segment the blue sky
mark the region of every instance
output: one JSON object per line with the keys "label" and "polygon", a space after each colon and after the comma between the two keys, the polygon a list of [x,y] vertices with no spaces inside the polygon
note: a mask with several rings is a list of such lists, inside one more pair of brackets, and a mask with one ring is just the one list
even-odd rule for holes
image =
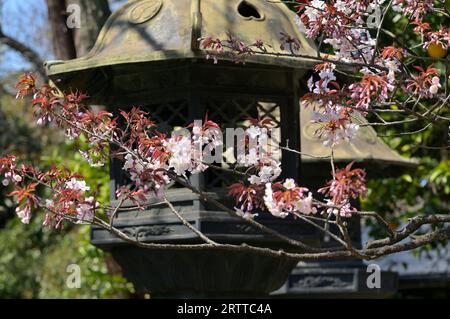
{"label": "blue sky", "polygon": [[[45,0],[3,0],[3,8],[1,14],[2,25],[4,33],[10,35],[31,47],[41,56],[42,60],[51,60],[53,57],[51,51],[51,44],[47,21],[47,10]],[[21,55],[6,47],[0,47],[0,77],[11,72],[28,70],[33,67]],[[127,0],[112,1],[112,11]]]}
{"label": "blue sky", "polygon": [[[47,14],[45,4],[45,0],[3,0],[3,9],[1,13],[2,25],[4,33],[9,35],[17,39],[23,43],[31,47],[40,54],[43,60],[51,58],[49,51],[49,41],[45,39],[45,33]],[[13,50],[6,47],[2,47],[2,53],[0,63],[0,76],[10,72],[23,70],[31,67],[27,60]]]}

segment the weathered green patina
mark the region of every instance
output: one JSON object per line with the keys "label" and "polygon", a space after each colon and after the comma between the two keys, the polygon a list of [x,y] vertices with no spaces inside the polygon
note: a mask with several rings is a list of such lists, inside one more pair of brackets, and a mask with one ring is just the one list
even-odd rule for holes
{"label": "weathered green patina", "polygon": [[[46,64],[48,75],[53,79],[66,76],[83,71],[124,64],[151,63],[161,61],[205,58],[206,53],[199,49],[199,38],[209,36],[221,39],[227,38],[227,31],[246,43],[253,43],[258,38],[271,46],[270,53],[289,56],[289,49],[281,50],[279,45],[280,31],[299,38],[303,46],[297,54],[313,56],[316,54],[313,47],[298,30],[294,22],[295,15],[283,3],[255,0],[228,0],[224,1],[210,0],[132,0],[113,13],[100,35],[95,46],[87,56],[70,61],[53,61]],[[247,58],[249,63],[297,68],[310,68],[315,61],[285,56],[256,54]]]}

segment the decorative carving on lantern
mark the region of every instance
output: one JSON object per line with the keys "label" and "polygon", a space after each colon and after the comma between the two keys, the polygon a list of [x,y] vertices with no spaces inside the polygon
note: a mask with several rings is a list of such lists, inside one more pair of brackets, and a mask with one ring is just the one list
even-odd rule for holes
{"label": "decorative carving on lantern", "polygon": [[141,24],[147,22],[151,19],[156,15],[157,15],[163,4],[163,0],[152,0],[154,1],[143,2],[135,4],[129,11],[128,16],[129,14],[129,22],[135,24]]}

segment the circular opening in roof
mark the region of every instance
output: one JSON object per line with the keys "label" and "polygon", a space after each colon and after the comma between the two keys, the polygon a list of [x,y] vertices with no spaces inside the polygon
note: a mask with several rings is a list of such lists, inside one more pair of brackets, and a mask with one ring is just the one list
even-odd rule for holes
{"label": "circular opening in roof", "polygon": [[261,14],[259,10],[252,4],[244,0],[239,4],[237,9],[239,14],[243,17],[247,19],[263,20],[263,14]]}

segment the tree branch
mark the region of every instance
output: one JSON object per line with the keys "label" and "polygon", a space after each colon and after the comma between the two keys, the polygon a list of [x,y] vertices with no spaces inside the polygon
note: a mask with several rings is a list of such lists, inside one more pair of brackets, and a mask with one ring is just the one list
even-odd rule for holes
{"label": "tree branch", "polygon": [[175,216],[188,228],[205,242],[211,245],[216,246],[219,244],[209,238],[196,228],[189,223],[175,208],[172,203],[168,200],[166,196],[164,196],[164,201],[170,209]]}
{"label": "tree branch", "polygon": [[31,63],[32,63],[36,70],[42,78],[46,80],[47,76],[45,70],[43,61],[35,51],[31,48],[15,39],[3,33],[2,29],[0,24],[0,43],[6,45],[19,53],[24,57]]}

